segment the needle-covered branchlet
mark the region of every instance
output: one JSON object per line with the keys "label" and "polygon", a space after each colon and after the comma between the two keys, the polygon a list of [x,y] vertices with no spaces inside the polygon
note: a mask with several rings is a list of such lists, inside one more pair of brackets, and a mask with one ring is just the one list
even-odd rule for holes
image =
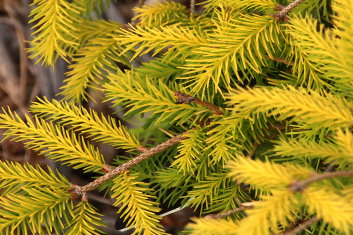
{"label": "needle-covered branchlet", "polygon": [[224,114],[220,109],[219,107],[215,105],[201,100],[197,98],[193,97],[189,95],[183,94],[182,92],[178,91],[173,94],[177,97],[177,99],[176,103],[181,104],[189,104],[192,102],[196,103],[196,104],[207,108],[213,111],[214,114],[219,115],[224,115]]}
{"label": "needle-covered branchlet", "polygon": [[[132,18],[131,25],[130,24],[126,25],[128,29],[129,28],[132,26],[136,26],[138,23],[138,19],[137,21],[136,16],[139,14],[135,11],[134,10],[133,20]],[[137,4],[137,8],[143,8],[144,4],[145,6],[146,0],[139,0]]]}
{"label": "needle-covered branchlet", "polygon": [[299,192],[305,190],[305,189],[309,184],[326,179],[336,177],[353,177],[353,171],[339,171],[335,172],[327,172],[322,174],[318,174],[311,177],[306,180],[293,183],[290,187],[290,189],[294,192]]}
{"label": "needle-covered branchlet", "polygon": [[183,133],[172,138],[152,148],[147,150],[136,157],[110,171],[104,175],[91,182],[86,185],[82,186],[78,186],[76,185],[72,186],[72,194],[80,196],[85,195],[86,192],[91,191],[98,187],[100,185],[112,178],[126,171],[132,167],[138,164],[142,161],[158,153],[163,151],[168,148],[174,145],[187,138],[184,133]]}
{"label": "needle-covered branchlet", "polygon": [[280,11],[275,14],[274,13],[274,17],[278,20],[282,20],[286,17],[288,13],[298,5],[304,1],[305,0],[296,0],[294,1],[288,5],[284,7],[282,7]]}

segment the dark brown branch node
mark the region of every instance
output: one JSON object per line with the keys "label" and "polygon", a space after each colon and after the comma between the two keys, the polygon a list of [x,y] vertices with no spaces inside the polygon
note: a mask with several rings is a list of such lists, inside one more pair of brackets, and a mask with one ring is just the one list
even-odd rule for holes
{"label": "dark brown branch node", "polygon": [[196,103],[196,104],[207,108],[213,111],[214,114],[219,115],[224,115],[224,114],[220,109],[219,107],[215,105],[208,102],[203,101],[197,98],[193,97],[189,95],[183,94],[182,92],[178,91],[177,90],[174,94],[177,98],[176,104],[189,104],[192,102]]}
{"label": "dark brown branch node", "polygon": [[182,92],[178,91],[177,90],[174,94],[177,98],[176,104],[189,104],[195,100],[195,98],[189,95],[183,94]]}

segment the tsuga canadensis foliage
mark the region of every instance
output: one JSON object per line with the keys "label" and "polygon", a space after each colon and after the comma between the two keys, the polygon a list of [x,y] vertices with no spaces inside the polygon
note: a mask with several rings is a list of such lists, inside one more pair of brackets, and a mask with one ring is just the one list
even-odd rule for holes
{"label": "tsuga canadensis foliage", "polygon": [[[102,175],[83,186],[74,185],[59,172],[30,165],[4,161],[0,163],[0,234],[102,234],[102,216],[90,202],[87,193],[98,188],[105,191],[106,196],[115,199],[116,210],[134,234],[167,234],[161,224],[160,203],[192,208],[200,213],[185,228],[185,234],[217,235],[328,234],[353,234],[353,0],[206,0],[198,10],[172,1],[163,1],[149,5],[142,4],[134,9],[136,15],[131,24],[108,21],[99,17],[110,3],[104,0],[33,0],[30,18],[34,30],[29,49],[30,57],[45,66],[53,66],[59,57],[70,64],[61,92],[64,100],[52,100],[42,97],[31,105],[29,114],[22,117],[4,106],[0,115],[0,128],[5,130],[4,139],[23,142],[25,146],[53,160],[83,171]],[[89,93],[97,91],[104,92],[105,98],[117,112],[124,114],[124,124],[138,117],[143,117],[143,128],[129,129],[112,116],[107,117],[83,106],[82,102],[90,100]],[[101,142],[126,151],[126,156],[117,156],[113,163],[108,162],[93,142]]]}

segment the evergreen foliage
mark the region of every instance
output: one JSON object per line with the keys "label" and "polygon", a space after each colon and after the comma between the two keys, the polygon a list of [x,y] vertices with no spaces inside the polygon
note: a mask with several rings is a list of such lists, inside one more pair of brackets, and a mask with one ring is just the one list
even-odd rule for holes
{"label": "evergreen foliage", "polygon": [[69,235],[82,234],[102,234],[101,230],[97,229],[98,226],[104,226],[99,216],[101,216],[91,204],[87,202],[83,201],[82,201],[77,204],[76,204],[71,216],[72,216],[72,221],[68,224],[68,228],[65,233],[65,234]]}
{"label": "evergreen foliage", "polygon": [[151,200],[151,198],[155,200],[153,196],[148,194],[151,189],[148,188],[148,184],[141,182],[137,181],[137,176],[136,175],[124,173],[114,179],[114,184],[112,188],[113,192],[112,197],[116,199],[115,206],[121,206],[118,211],[127,221],[128,226],[135,225],[135,233],[152,234],[164,234],[162,226],[158,223],[161,218],[154,213],[161,211],[156,205],[157,203]]}
{"label": "evergreen foliage", "polygon": [[75,130],[87,135],[95,141],[100,141],[118,147],[125,149],[137,149],[140,145],[136,137],[127,130],[124,126],[117,122],[111,117],[106,118],[102,115],[99,116],[94,110],[89,110],[89,111],[82,107],[78,107],[72,104],[69,104],[65,102],[59,102],[55,100],[51,102],[46,99],[39,99],[39,102],[34,102],[31,107],[31,111],[39,116],[42,116],[46,119],[57,122],[64,126],[68,125]]}
{"label": "evergreen foliage", "polygon": [[[160,204],[189,206],[200,211],[201,216],[216,213],[203,218],[194,218],[184,232],[191,234],[279,234],[294,230],[303,234],[353,234],[352,176],[353,142],[352,126],[353,122],[353,5],[351,0],[278,1],[272,0],[206,0],[201,13],[191,13],[181,4],[167,1],[135,8],[136,15],[133,25],[124,26],[116,22],[91,19],[92,10],[98,6],[100,13],[110,1],[96,0],[34,0],[30,21],[34,23],[34,38],[31,43],[31,57],[46,65],[53,65],[59,56],[70,63],[62,93],[64,101],[39,98],[31,107],[32,116],[25,115],[23,119],[12,111],[4,109],[0,116],[0,128],[5,129],[4,138],[24,142],[25,146],[52,159],[85,171],[104,174],[85,186],[71,185],[65,177],[56,172],[24,164],[0,162],[0,185],[3,190],[0,197],[0,229],[2,234],[21,234],[54,232],[58,234],[102,234],[98,227],[103,226],[100,215],[87,199],[86,193],[103,185],[116,201],[114,205],[135,234],[165,234],[158,214]],[[89,99],[88,90],[103,90],[106,100],[122,113],[126,122],[133,116],[145,114],[145,127],[130,131],[113,117],[107,117],[85,108],[81,102]],[[129,155],[121,157],[111,165],[107,165],[103,156],[91,142],[101,142],[127,151]],[[151,61],[140,63],[140,57],[147,54],[151,56]]]}

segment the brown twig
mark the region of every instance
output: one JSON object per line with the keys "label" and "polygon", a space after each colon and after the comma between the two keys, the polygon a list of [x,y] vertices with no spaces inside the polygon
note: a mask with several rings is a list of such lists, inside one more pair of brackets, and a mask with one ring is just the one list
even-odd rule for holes
{"label": "brown twig", "polygon": [[174,94],[177,98],[176,104],[189,104],[192,102],[193,102],[199,105],[207,108],[213,111],[214,114],[219,115],[224,115],[224,114],[220,109],[219,107],[215,105],[208,102],[202,101],[200,99],[193,97],[189,95],[183,94],[182,92],[178,91],[177,90]]}
{"label": "brown twig", "polygon": [[290,189],[294,192],[299,192],[304,190],[309,184],[326,179],[336,177],[353,177],[353,171],[338,171],[336,172],[326,172],[321,174],[317,174],[313,176],[306,180],[293,183],[290,187]]}
{"label": "brown twig", "polygon": [[93,181],[83,186],[79,186],[75,185],[72,186],[72,194],[74,194],[78,196],[83,196],[86,192],[91,191],[98,187],[100,185],[112,178],[127,171],[127,170],[136,165],[142,161],[166,149],[187,138],[186,136],[185,138],[185,133],[183,133],[168,140],[150,149],[149,149],[142,153],[138,156],[119,166]]}
{"label": "brown twig", "polygon": [[274,61],[281,63],[287,64],[288,65],[293,66],[293,63],[282,58],[276,57],[271,57],[267,55],[266,58],[267,58]]}
{"label": "brown twig", "polygon": [[193,15],[195,12],[195,0],[190,0],[190,11]]}
{"label": "brown twig", "polygon": [[302,231],[319,220],[317,217],[314,217],[307,220],[305,220],[300,223],[296,225],[296,227],[288,229],[289,230],[287,230],[280,234],[283,235],[294,235]]}
{"label": "brown twig", "polygon": [[206,218],[217,219],[231,215],[236,213],[247,209],[251,209],[253,208],[253,204],[250,202],[246,202],[248,203],[242,203],[240,207],[234,209],[229,211],[217,214],[210,214],[205,217]]}
{"label": "brown twig", "polygon": [[283,20],[288,13],[298,5],[305,0],[296,0],[294,1],[288,5],[282,8],[281,9],[280,11],[275,14],[274,13],[274,17],[278,20]]}

